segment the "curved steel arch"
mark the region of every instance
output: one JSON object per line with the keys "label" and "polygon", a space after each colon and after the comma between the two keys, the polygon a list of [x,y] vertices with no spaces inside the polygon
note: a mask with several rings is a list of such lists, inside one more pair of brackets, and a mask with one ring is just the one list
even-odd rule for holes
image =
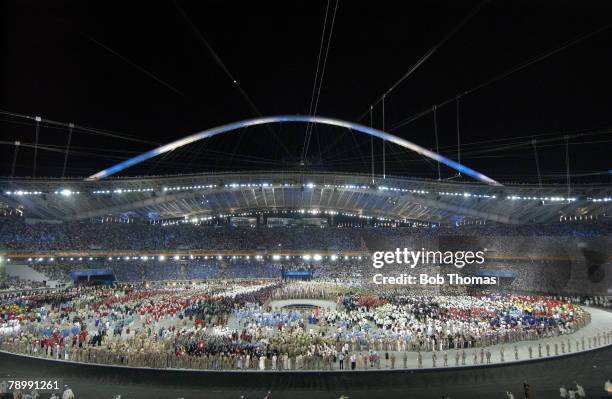
{"label": "curved steel arch", "polygon": [[501,184],[485,175],[416,144],[391,134],[359,124],[328,117],[295,115],[284,116],[262,117],[236,122],[205,130],[185,137],[149,151],[135,157],[112,166],[86,178],[91,181],[99,180],[113,175],[127,168],[162,154],[197,141],[227,132],[251,126],[275,123],[294,122],[323,124],[328,125],[342,127],[373,136],[406,148],[450,167],[481,182],[491,185],[501,186]]}

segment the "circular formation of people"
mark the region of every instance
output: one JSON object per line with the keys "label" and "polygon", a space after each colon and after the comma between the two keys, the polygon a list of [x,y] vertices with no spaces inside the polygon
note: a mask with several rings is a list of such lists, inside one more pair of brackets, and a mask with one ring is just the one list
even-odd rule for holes
{"label": "circular formation of people", "polygon": [[[493,293],[445,295],[397,291],[381,292],[372,287],[356,287],[327,282],[290,282],[263,280],[220,280],[176,285],[121,285],[113,287],[77,287],[39,292],[7,298],[0,306],[0,348],[7,351],[61,360],[137,367],[224,370],[351,370],[411,367],[414,358],[417,367],[445,367],[490,363],[493,349],[497,360],[507,361],[563,354],[612,343],[612,332],[604,331],[579,339],[570,335],[590,323],[590,313],[570,300],[561,298]],[[324,305],[281,308],[274,305],[279,299],[290,299],[297,303],[313,300]],[[527,355],[518,352],[519,341],[532,341]]]}

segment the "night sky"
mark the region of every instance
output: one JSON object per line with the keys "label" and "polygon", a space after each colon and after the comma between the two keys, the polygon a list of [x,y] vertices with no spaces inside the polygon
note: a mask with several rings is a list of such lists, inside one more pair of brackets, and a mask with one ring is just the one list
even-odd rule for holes
{"label": "night sky", "polygon": [[[75,130],[67,170],[68,176],[86,176],[136,154],[197,131],[258,115],[308,114],[328,1],[219,1],[193,2],[181,0],[156,2],[4,1],[0,10],[0,110],[78,124],[141,140],[137,142]],[[561,183],[565,181],[565,134],[569,134],[570,171],[574,182],[610,182],[608,171],[612,169],[612,26],[460,99],[461,162],[501,181],[537,182],[532,139],[536,137],[540,167],[545,181]],[[612,23],[610,1],[529,1],[487,1],[469,21],[385,99],[385,127],[394,134],[435,150],[432,113],[409,124],[397,127],[402,121],[566,43]],[[316,114],[358,122],[365,110],[476,7],[481,1],[383,1],[375,2],[339,0]],[[158,174],[206,171],[299,168],[306,126],[299,123],[247,129],[207,140],[129,170],[127,174]],[[370,138],[338,128],[319,126],[314,128],[305,164],[305,169],[370,173]],[[42,124],[36,176],[60,176],[68,129]],[[9,176],[14,152],[13,140],[33,144],[35,128],[33,121],[0,114],[0,175]],[[409,151],[388,145],[386,174],[437,178],[436,168]],[[457,158],[456,102],[437,109],[440,153]],[[22,147],[18,154],[16,176],[32,176],[33,149]],[[200,40],[204,39],[240,85],[242,93]],[[375,141],[375,173],[382,173],[381,141]],[[329,2],[324,52],[337,0]],[[382,108],[375,107],[373,125],[382,128]],[[452,177],[454,171],[442,167],[442,178]],[[369,115],[360,121],[369,125]]]}

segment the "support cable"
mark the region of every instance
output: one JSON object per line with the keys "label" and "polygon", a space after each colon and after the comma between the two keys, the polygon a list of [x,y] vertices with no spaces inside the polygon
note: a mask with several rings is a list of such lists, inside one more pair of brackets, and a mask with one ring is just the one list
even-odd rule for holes
{"label": "support cable", "polygon": [[[386,179],[386,167],[385,160],[386,162],[385,155],[385,146],[386,142],[383,138],[382,143],[382,153],[383,173],[383,179]],[[384,133],[385,129],[385,96],[383,96],[382,101],[382,130]]]}
{"label": "support cable", "polygon": [[[461,97],[471,94],[508,77],[509,76],[526,68],[534,64],[542,61],[568,48],[577,44],[610,28],[612,24],[608,24],[595,30],[582,35],[564,43],[561,45],[530,59],[483,82],[461,93]],[[433,105],[432,107],[413,115],[405,119],[389,129],[389,133],[415,121],[427,115],[433,111]],[[456,95],[438,104],[437,107],[440,108],[449,104],[456,100]]]}
{"label": "support cable", "polygon": [[[330,28],[330,32],[328,38],[327,45],[322,67],[321,76],[319,80],[319,84],[318,88],[312,116],[316,116],[318,107],[318,103],[320,98],[320,94],[324,77],[328,55],[332,39],[333,31],[339,0],[336,0],[336,2]],[[307,154],[312,134],[312,126],[308,135],[307,134],[307,139],[306,146],[304,150],[304,155]]]}
{"label": "support cable", "polygon": [[542,186],[542,181],[539,163],[539,160],[537,150],[537,140],[533,138],[532,143],[536,168],[538,180],[539,187],[541,190]]}
{"label": "support cable", "polygon": [[93,43],[97,45],[108,52],[119,58],[134,68],[138,70],[150,78],[182,97],[186,97],[184,93],[179,90],[169,83],[161,79],[151,72],[135,63],[126,57],[120,54],[111,48],[95,39],[87,34],[82,34],[87,38]]}
{"label": "support cable", "polygon": [[[261,117],[262,114],[243,88],[241,86],[235,77],[231,73],[227,66],[223,62],[219,56],[200,31],[191,20],[180,6],[176,0],[175,0],[174,4],[180,15],[187,23],[192,32],[209,53],[217,64],[231,81],[248,105],[256,115]],[[286,154],[291,155],[290,151],[282,142],[273,130],[268,126],[265,127],[272,136],[286,153]]]}
{"label": "support cable", "polygon": [[[397,81],[374,102],[370,105],[375,107],[378,103],[382,102],[384,97],[389,94],[414,72],[430,57],[436,52],[464,26],[489,0],[483,0],[457,25],[438,42],[431,48]],[[367,114],[367,109],[358,119],[358,121],[362,120]]]}
{"label": "support cable", "polygon": [[[312,92],[311,95],[311,99],[309,108],[308,115],[312,115],[312,112],[318,80],[319,74],[319,68],[322,54],[325,35],[326,30],[327,26],[328,12],[329,12],[330,0],[328,0],[324,19],[324,23],[322,32],[321,37],[316,69]],[[309,123],[306,127],[306,131],[302,150],[301,161],[302,165],[304,162],[304,156],[305,158],[304,150],[306,147],[306,143],[308,139],[309,132],[311,124]]]}
{"label": "support cable", "polygon": [[[371,180],[372,184],[374,184],[375,178],[375,167],[374,160],[375,162],[374,153],[374,138],[372,135],[370,138],[371,144],[370,142],[371,150]],[[370,127],[373,128],[373,108],[371,105],[370,110]]]}
{"label": "support cable", "polygon": [[18,155],[19,148],[21,143],[19,142],[21,141],[15,141],[14,144],[14,152],[12,164],[11,169],[11,173],[10,178],[13,179],[15,175],[16,163]]}
{"label": "support cable", "polygon": [[[437,115],[437,111],[435,105],[434,108],[433,112],[434,126],[434,133],[435,137],[436,153],[440,154],[439,153],[439,143],[438,132]],[[441,178],[441,170],[440,163],[441,162],[437,161],[437,169],[438,179],[440,182]]]}
{"label": "support cable", "polygon": [[[457,161],[460,166],[461,164],[461,155],[460,134],[460,96],[457,96],[456,101],[456,118],[457,140]],[[458,173],[458,177],[461,177],[461,173],[460,170]]]}
{"label": "support cable", "polygon": [[32,177],[36,177],[37,157],[38,148],[39,136],[41,117],[37,116],[35,118],[36,123],[35,130],[35,136],[34,151],[33,168]]}
{"label": "support cable", "polygon": [[64,158],[62,172],[61,178],[63,179],[65,176],[66,168],[67,164],[68,154],[70,150],[71,138],[74,125],[73,123],[69,123],[69,129],[67,143]]}
{"label": "support cable", "polygon": [[[111,137],[129,141],[138,142],[146,144],[160,146],[160,143],[140,139],[136,137],[112,131],[99,129],[80,125],[73,124],[74,130],[80,131],[85,133],[94,134],[107,137]],[[35,121],[37,117],[4,110],[0,110],[0,114],[3,115]],[[41,118],[41,122],[48,125],[58,126],[64,128],[69,128],[71,124],[64,122]]]}
{"label": "support cable", "polygon": [[570,169],[569,148],[569,135],[565,135],[565,151],[566,165],[567,187],[567,194],[568,198],[569,198],[571,194],[571,190]]}

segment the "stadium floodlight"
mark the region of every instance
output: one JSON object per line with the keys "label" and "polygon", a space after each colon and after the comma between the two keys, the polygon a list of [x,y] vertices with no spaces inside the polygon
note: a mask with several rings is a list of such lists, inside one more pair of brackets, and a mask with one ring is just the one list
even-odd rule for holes
{"label": "stadium floodlight", "polygon": [[330,258],[332,261],[336,261],[337,259],[337,255],[333,254],[333,256],[332,254]]}
{"label": "stadium floodlight", "polygon": [[176,255],[172,258],[175,260],[179,260],[180,258],[180,256],[178,255]]}
{"label": "stadium floodlight", "polygon": [[53,262],[54,260],[54,258],[52,257],[48,259],[50,260],[48,261]]}
{"label": "stadium floodlight", "polygon": [[246,258],[247,260],[250,259],[250,256],[247,255]]}
{"label": "stadium floodlight", "polygon": [[274,255],[272,256],[273,260],[280,260],[280,255]]}
{"label": "stadium floodlight", "polygon": [[89,257],[89,261],[92,261],[94,259],[91,257]]}
{"label": "stadium floodlight", "polygon": [[285,257],[286,260],[289,260],[290,258],[289,254],[288,256],[287,254]]}
{"label": "stadium floodlight", "polygon": [[72,257],[71,256],[70,261],[74,261],[74,258]]}
{"label": "stadium floodlight", "polygon": [[320,254],[315,254],[313,257],[313,258],[315,261],[319,261],[323,258],[322,257]]}
{"label": "stadium floodlight", "polygon": [[311,255],[307,254],[305,255],[303,255],[303,259],[305,260],[309,260],[311,259]]}
{"label": "stadium floodlight", "polygon": [[345,255],[344,258],[344,260],[348,260],[349,257]]}
{"label": "stadium floodlight", "polygon": [[221,260],[223,258],[220,254],[218,257],[217,255],[217,259]]}
{"label": "stadium floodlight", "polygon": [[74,193],[71,190],[67,189],[63,189],[59,191],[59,195],[60,194],[63,196],[70,196]]}
{"label": "stadium floodlight", "polygon": [[39,257],[38,260],[40,262],[44,259],[41,257]]}
{"label": "stadium floodlight", "polygon": [[158,259],[160,260],[158,261],[164,261],[165,260],[165,256],[164,255],[160,255]]}
{"label": "stadium floodlight", "polygon": [[28,258],[28,261],[31,262],[32,262],[32,258]]}
{"label": "stadium floodlight", "polygon": [[108,260],[111,261],[112,261],[113,258],[112,257],[108,257]]}
{"label": "stadium floodlight", "polygon": [[192,255],[190,255],[190,259],[193,260],[194,258],[194,256]]}

